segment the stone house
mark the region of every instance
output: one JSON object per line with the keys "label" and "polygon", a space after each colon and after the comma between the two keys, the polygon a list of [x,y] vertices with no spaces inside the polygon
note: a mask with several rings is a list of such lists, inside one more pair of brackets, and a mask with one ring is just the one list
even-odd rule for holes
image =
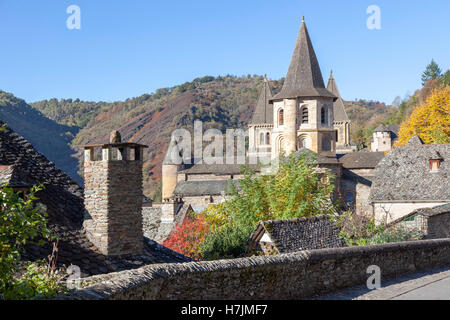
{"label": "stone house", "polygon": [[399,125],[387,125],[389,126],[380,125],[374,130],[371,144],[371,148],[372,152],[386,152],[390,151],[393,147],[394,143],[398,140],[398,135]]}
{"label": "stone house", "polygon": [[249,243],[249,249],[260,251],[265,255],[281,254],[295,252],[305,250],[346,247],[344,240],[339,237],[339,230],[328,215],[317,216],[287,220],[265,221],[260,222],[251,236]]}
{"label": "stone house", "polygon": [[358,152],[350,153],[344,155],[340,155],[339,160],[342,165],[342,173],[341,186],[342,200],[346,209],[354,209],[357,214],[366,215],[372,215],[372,209],[369,197],[372,184],[375,174],[375,169],[378,164],[385,156],[384,152],[367,152],[362,151]]}
{"label": "stone house", "polygon": [[391,222],[403,217],[418,209],[436,207],[450,202],[450,144],[425,144],[416,134],[405,146],[393,148],[383,160],[377,166],[370,195],[370,201],[377,221],[384,221]]}
{"label": "stone house", "polygon": [[416,230],[422,233],[424,239],[439,239],[450,238],[450,203],[436,207],[419,209],[391,223],[392,226],[401,226],[409,230]]}
{"label": "stone house", "polygon": [[[142,174],[141,160],[126,160],[128,156],[127,144],[105,144],[103,156],[109,157],[109,147],[117,146],[123,148],[125,159],[121,160],[103,159],[95,163],[89,161],[85,162],[85,174],[89,175],[85,190],[40,153],[22,137],[7,127],[5,131],[0,131],[0,163],[2,180],[7,175],[28,186],[46,182],[45,189],[36,194],[40,202],[44,205],[48,214],[48,224],[59,236],[57,264],[61,266],[77,265],[83,276],[93,275],[137,268],[146,264],[190,261],[190,259],[158,244],[142,235],[142,222],[138,217],[134,220],[123,219],[119,216],[128,217],[141,211],[143,195],[138,183]],[[43,246],[27,246],[23,259],[31,261],[47,258],[52,252],[52,244],[48,243]],[[6,173],[13,169],[13,176]],[[88,156],[92,154],[88,146]],[[94,197],[98,197],[98,202]]]}

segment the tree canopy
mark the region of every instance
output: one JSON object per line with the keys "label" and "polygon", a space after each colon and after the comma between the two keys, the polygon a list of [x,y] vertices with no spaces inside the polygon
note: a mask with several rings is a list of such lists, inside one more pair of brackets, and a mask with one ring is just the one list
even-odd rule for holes
{"label": "tree canopy", "polygon": [[431,95],[428,98],[425,103],[415,108],[409,119],[405,120],[402,124],[399,131],[399,139],[397,145],[405,145],[413,135],[417,134],[426,144],[450,143],[450,86],[447,86],[442,89],[435,89]]}
{"label": "tree canopy", "polygon": [[428,80],[435,79],[441,77],[442,77],[442,72],[440,68],[433,58],[429,65],[427,65],[426,70],[423,72],[422,77],[422,84],[424,85]]}

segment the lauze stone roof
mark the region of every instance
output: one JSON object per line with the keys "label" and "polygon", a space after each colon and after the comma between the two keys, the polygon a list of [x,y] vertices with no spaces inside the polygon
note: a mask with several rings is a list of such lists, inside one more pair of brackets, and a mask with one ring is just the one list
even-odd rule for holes
{"label": "lauze stone roof", "polygon": [[[30,185],[46,183],[45,189],[37,194],[39,201],[47,207],[48,219],[48,224],[58,235],[60,239],[58,249],[58,264],[68,266],[72,264],[79,266],[83,275],[89,275],[105,273],[133,268],[152,263],[182,262],[191,260],[148,239],[144,238],[144,251],[142,255],[138,256],[110,257],[102,255],[86,237],[85,232],[82,226],[85,211],[82,188],[63,172],[57,168],[22,137],[7,127],[6,131],[0,131],[0,166],[6,171],[6,167],[13,166],[19,180]],[[33,260],[46,258],[51,252],[51,243],[42,247],[32,246],[26,247],[26,252],[23,256],[24,259]]]}
{"label": "lauze stone roof", "polygon": [[378,164],[385,156],[384,152],[370,152],[361,151],[345,154],[344,156],[340,157],[339,162],[342,162],[343,168],[348,169],[371,169],[375,168]]}
{"label": "lauze stone roof", "polygon": [[305,250],[329,248],[345,247],[345,241],[339,237],[339,230],[336,225],[332,222],[329,216],[323,215],[310,217],[287,220],[265,221],[260,223],[251,237],[251,242],[254,244],[260,241],[263,235],[267,233],[275,245],[279,253],[288,253]]}
{"label": "lauze stone roof", "polygon": [[[393,148],[389,153],[380,163],[376,169],[370,199],[375,202],[392,201],[450,201],[450,144],[446,144],[428,145],[422,144],[421,140],[414,136],[409,143],[405,146]],[[430,160],[435,159],[438,154],[441,159],[439,171],[434,171],[430,170]]]}

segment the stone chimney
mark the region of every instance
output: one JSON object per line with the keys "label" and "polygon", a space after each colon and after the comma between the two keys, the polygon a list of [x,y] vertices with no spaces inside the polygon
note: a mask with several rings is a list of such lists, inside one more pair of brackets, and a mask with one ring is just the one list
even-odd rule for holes
{"label": "stone chimney", "polygon": [[[142,181],[143,151],[147,146],[134,143],[122,143],[119,131],[112,131],[109,144],[89,145],[84,146],[84,179],[85,183],[84,200],[87,215],[84,221],[84,227],[88,238],[99,250],[102,254],[110,256],[118,256],[128,254],[142,254],[143,250],[142,208],[143,200]],[[101,156],[95,159],[96,150],[101,151]]]}

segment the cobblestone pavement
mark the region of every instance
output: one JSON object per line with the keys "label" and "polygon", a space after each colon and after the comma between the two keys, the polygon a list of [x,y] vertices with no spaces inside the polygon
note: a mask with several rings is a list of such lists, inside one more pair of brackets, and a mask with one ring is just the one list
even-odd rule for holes
{"label": "cobblestone pavement", "polygon": [[450,300],[450,267],[444,268],[401,277],[381,284],[382,288],[375,290],[368,290],[366,286],[360,286],[347,289],[337,292],[314,297],[312,300]]}

